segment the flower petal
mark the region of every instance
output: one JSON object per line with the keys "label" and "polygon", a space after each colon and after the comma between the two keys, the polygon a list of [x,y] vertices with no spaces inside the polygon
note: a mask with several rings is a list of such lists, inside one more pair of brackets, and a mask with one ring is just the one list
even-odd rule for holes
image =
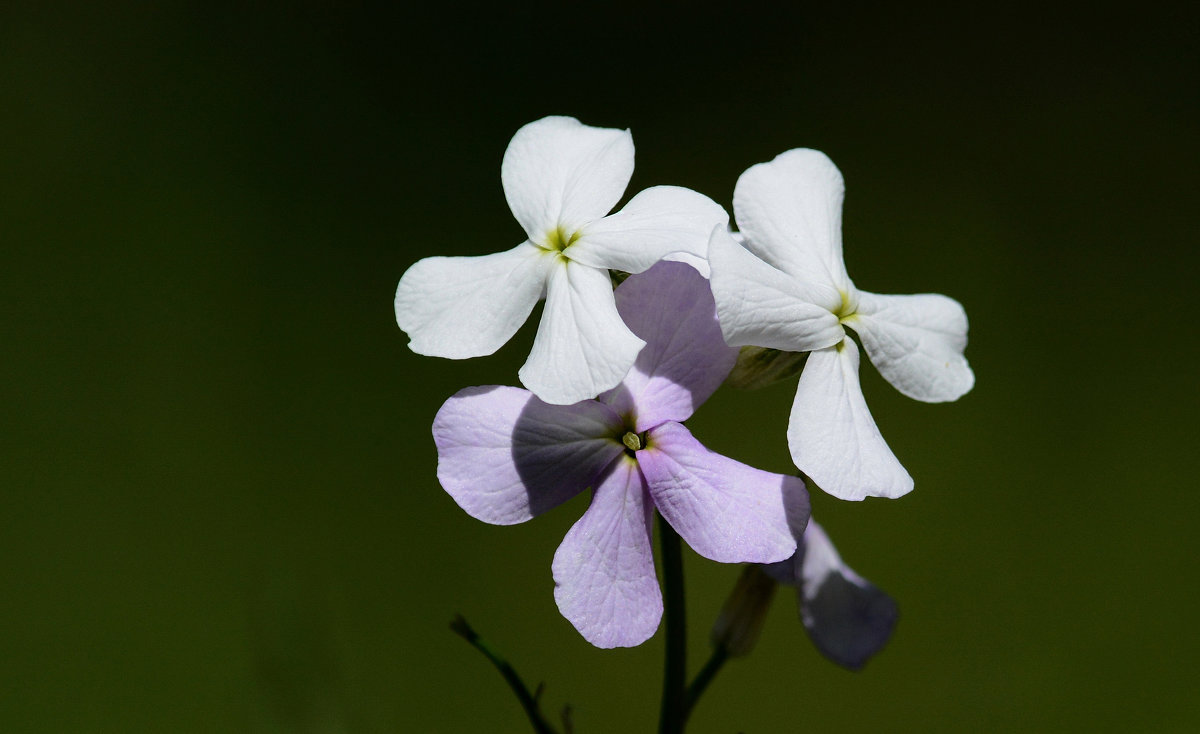
{"label": "flower petal", "polygon": [[621,385],[600,397],[621,415],[635,415],[636,431],[641,432],[668,420],[683,421],[717,389],[728,374],[737,357],[737,350],[726,345],[717,322],[715,306],[707,281],[690,266],[675,262],[662,262],[643,273],[629,277],[616,290],[615,297],[618,310],[626,325],[646,343]]}
{"label": "flower petal", "polygon": [[904,395],[925,402],[944,402],[958,399],[974,386],[974,375],[963,354],[967,341],[967,318],[963,307],[955,300],[938,294],[900,295],[882,295],[860,292],[857,313],[848,323],[859,335],[870,359],[883,376]]}
{"label": "flower petal", "polygon": [[769,563],[785,559],[793,553],[810,511],[807,493],[801,479],[758,470],[710,451],[698,442],[683,425],[669,421],[651,430],[648,435],[648,447],[637,452],[637,459],[648,484],[650,493],[658,510],[686,542],[700,555],[715,561]]}
{"label": "flower petal", "polygon": [[912,480],[885,443],[867,407],[858,378],[859,354],[854,341],[847,337],[838,346],[811,352],[799,381],[788,427],[788,441],[794,463],[822,489],[833,496],[846,500],[861,500],[868,496],[895,498],[907,493],[914,487]]}
{"label": "flower petal", "polygon": [[794,352],[804,352],[831,346],[843,339],[844,331],[833,311],[842,303],[839,294],[827,285],[808,284],[769,265],[736,243],[728,233],[718,228],[713,230],[709,250],[712,290],[715,298],[719,321],[726,342],[732,346],[758,346]]}
{"label": "flower petal", "polygon": [[728,216],[724,209],[707,197],[689,189],[673,186],[656,186],[636,194],[620,211],[591,223],[584,227],[577,242],[564,252],[568,257],[584,264],[636,273],[644,271],[670,253],[684,252],[703,259],[707,252],[709,236],[715,226],[727,227]]}
{"label": "flower petal", "polygon": [[616,386],[630,369],[645,343],[626,327],[616,309],[611,282],[607,272],[560,258],[549,277],[546,304],[530,356],[518,373],[522,383],[547,403],[568,404],[593,397]]}
{"label": "flower petal", "polygon": [[567,500],[591,484],[624,449],[616,437],[622,423],[608,407],[592,400],[569,406],[549,406],[527,391],[515,387],[485,386],[464,389],[445,402],[435,418],[432,429],[439,456],[437,475],[442,486],[468,514],[485,522],[501,525],[521,523]]}
{"label": "flower petal", "polygon": [[502,181],[507,201],[515,217],[535,244],[547,246],[550,233],[560,229],[569,235],[609,212],[621,198],[632,174],[634,166],[634,147],[630,131],[587,126],[570,117],[552,116],[524,125],[512,138],[502,160]]}
{"label": "flower petal", "polygon": [[460,359],[492,354],[510,339],[527,318],[543,292],[548,267],[553,261],[544,251],[527,242],[507,251],[479,257],[433,257],[422,259],[409,268],[399,282],[394,302],[397,323],[410,337],[409,347],[418,354]]}
{"label": "flower petal", "polygon": [[679,251],[669,253],[662,258],[664,261],[685,263],[694,269],[706,279],[710,276],[711,271],[706,257],[699,256],[689,252]]}
{"label": "flower petal", "polygon": [[795,149],[781,154],[770,162],[754,165],[739,177],[734,194],[734,206],[738,228],[746,235],[748,248],[766,262],[794,276],[849,293],[854,289],[846,273],[842,253],[841,222],[844,185],[841,173],[825,154],[812,149]]}
{"label": "flower petal", "polygon": [[810,521],[804,535],[803,547],[798,554],[802,582],[798,594],[801,618],[810,638],[821,653],[840,665],[855,670],[862,668],[870,657],[879,652],[889,639],[899,615],[897,603],[884,592],[857,574],[844,564],[824,530],[816,523]]}
{"label": "flower petal", "polygon": [[662,614],[662,599],[655,571],[651,542],[653,506],[648,497],[644,481],[635,461],[622,457],[596,488],[588,509],[569,531],[556,552],[552,566],[555,585],[554,595],[561,612],[591,644],[602,648],[637,646],[654,634]]}

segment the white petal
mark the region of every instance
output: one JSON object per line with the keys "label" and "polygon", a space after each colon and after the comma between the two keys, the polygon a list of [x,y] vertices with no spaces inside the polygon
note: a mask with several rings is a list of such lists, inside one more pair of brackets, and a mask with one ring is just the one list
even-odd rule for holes
{"label": "white petal", "polygon": [[882,295],[860,292],[857,313],[847,324],[858,333],[870,359],[883,376],[904,395],[924,402],[942,402],[955,400],[973,388],[974,376],[963,354],[967,341],[968,322],[964,309],[956,300],[938,294],[900,295]]}
{"label": "white petal", "polygon": [[732,346],[757,346],[796,352],[809,351],[837,344],[844,336],[844,332],[832,310],[842,302],[836,291],[826,286],[804,283],[764,262],[739,245],[721,228],[715,228],[709,245],[710,281],[717,306],[718,318],[726,342]]}
{"label": "white petal", "polygon": [[582,517],[570,530],[556,552],[552,566],[555,583],[554,596],[561,612],[591,644],[602,648],[637,646],[651,637],[657,628],[662,614],[662,599],[655,571],[651,539],[651,523],[653,508],[644,481],[635,461],[623,456],[595,489],[590,505]]}
{"label": "white petal", "polygon": [[728,216],[724,209],[707,197],[689,189],[672,186],[656,186],[641,192],[619,211],[584,227],[578,241],[564,252],[568,257],[584,264],[636,273],[642,272],[669,253],[682,252],[701,258],[706,256],[709,236],[715,225],[727,226]]}
{"label": "white petal", "polygon": [[554,507],[588,487],[625,448],[615,439],[622,422],[610,408],[592,400],[569,406],[551,406],[539,400],[528,391],[513,387],[485,386],[464,389],[445,402],[434,419],[433,434],[438,453],[437,473],[440,484],[468,514],[485,522],[501,525],[520,523]]}
{"label": "white petal", "polygon": [[478,257],[433,257],[422,259],[409,268],[400,280],[394,301],[397,323],[410,337],[410,348],[419,354],[459,359],[491,354],[508,341],[526,319],[543,292],[548,267],[554,260],[544,251],[526,242],[509,251]]}
{"label": "white petal", "polygon": [[502,180],[506,198],[515,217],[535,244],[547,245],[547,236],[560,227],[568,237],[586,224],[606,215],[621,198],[634,169],[634,147],[630,131],[587,126],[572,117],[547,117],[524,126],[512,138],[502,161]]}
{"label": "white petal", "polygon": [[519,372],[522,383],[547,403],[568,404],[593,397],[616,386],[630,369],[645,343],[628,329],[618,314],[608,273],[560,257],[549,277],[546,304],[530,356]]}
{"label": "white petal", "polygon": [[811,352],[800,378],[788,428],[788,439],[792,457],[796,465],[827,493],[844,500],[860,500],[870,496],[893,498],[906,494],[913,488],[913,481],[885,443],[866,405],[858,379],[859,355],[854,341],[847,337],[839,346]]}
{"label": "white petal", "polygon": [[735,187],[734,206],[738,226],[747,239],[746,246],[763,260],[792,275],[850,293],[853,287],[846,273],[842,254],[841,221],[844,184],[841,174],[829,158],[819,151],[807,149],[795,149],[777,156],[772,162],[754,165],[742,174]]}
{"label": "white petal", "polygon": [[669,262],[678,262],[686,264],[693,268],[705,278],[709,278],[711,272],[708,261],[705,257],[695,255],[691,253],[679,251],[667,254],[662,259]]}

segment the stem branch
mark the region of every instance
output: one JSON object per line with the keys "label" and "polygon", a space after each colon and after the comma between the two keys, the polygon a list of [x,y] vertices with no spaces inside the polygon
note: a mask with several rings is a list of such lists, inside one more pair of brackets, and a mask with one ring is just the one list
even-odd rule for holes
{"label": "stem branch", "polygon": [[460,614],[452,621],[450,626],[453,631],[464,639],[487,658],[501,674],[516,695],[537,734],[557,734],[556,730],[546,722],[540,710],[538,699],[541,691],[540,686],[537,693],[531,694],[518,674],[506,660],[494,651],[490,647],[469,625]]}
{"label": "stem branch", "polygon": [[689,686],[687,692],[685,710],[685,717],[689,716],[703,694],[729,657],[724,645],[717,645],[706,663]]}

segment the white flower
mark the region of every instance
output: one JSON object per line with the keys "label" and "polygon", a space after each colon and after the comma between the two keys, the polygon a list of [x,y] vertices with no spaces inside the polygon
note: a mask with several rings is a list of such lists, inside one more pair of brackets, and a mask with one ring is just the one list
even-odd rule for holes
{"label": "white flower", "polygon": [[800,378],[788,428],[789,447],[796,466],[827,492],[842,499],[859,500],[867,496],[896,498],[911,490],[914,483],[883,440],[865,402],[858,379],[859,351],[844,329],[852,328],[881,374],[904,395],[927,402],[953,401],[971,389],[975,378],[962,353],[967,343],[967,319],[961,304],[940,294],[880,295],[858,290],[847,275],[842,256],[841,213],[844,185],[840,172],[822,152],[798,148],[747,170],[738,180],[734,197],[735,217],[744,239],[744,248],[720,227],[714,230],[709,250],[711,282],[725,339],[732,346],[752,345],[794,352],[811,351]]}
{"label": "white flower", "polygon": [[619,384],[645,344],[624,325],[615,306],[608,268],[639,274],[669,254],[693,264],[704,257],[712,228],[729,220],[723,209],[701,194],[680,187],[656,186],[637,194],[618,212],[605,216],[622,196],[634,167],[634,146],[629,131],[586,126],[571,117],[547,117],[522,127],[510,142],[502,162],[502,182],[509,207],[529,238],[511,250],[481,257],[430,257],[417,262],[402,276],[395,297],[396,322],[410,336],[410,349],[420,354],[459,359],[491,354],[508,341],[529,315],[538,300],[545,297],[546,304],[530,356],[519,372],[521,383],[545,402],[565,405],[593,397]]}

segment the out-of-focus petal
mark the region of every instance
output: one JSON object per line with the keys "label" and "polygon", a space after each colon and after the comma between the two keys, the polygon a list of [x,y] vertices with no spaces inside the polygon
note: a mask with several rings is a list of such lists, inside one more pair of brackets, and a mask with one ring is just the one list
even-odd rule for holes
{"label": "out-of-focus petal", "polygon": [[652,636],[659,624],[663,607],[653,560],[651,523],[653,508],[636,462],[623,456],[595,489],[589,508],[570,530],[556,552],[553,563],[554,595],[561,612],[591,644],[602,648],[637,646]]}
{"label": "out-of-focus petal", "polygon": [[824,655],[840,665],[855,670],[859,669],[887,643],[898,618],[898,606],[892,598],[845,565],[827,535],[817,523],[810,522],[804,536],[803,546],[800,552],[802,582],[798,594],[801,618],[814,644]]}
{"label": "out-of-focus petal", "polygon": [[645,342],[628,330],[617,311],[608,273],[560,257],[550,274],[545,307],[529,358],[519,372],[520,381],[547,403],[569,404],[594,397],[616,386],[630,369]]}
{"label": "out-of-focus petal", "polygon": [[926,402],[943,402],[957,400],[974,386],[974,375],[963,354],[967,341],[968,321],[963,307],[955,300],[939,294],[887,295],[860,292],[857,313],[847,324],[859,334],[870,360],[888,381],[906,396]]}
{"label": "out-of-focus petal", "polygon": [[841,304],[841,297],[833,288],[815,283],[807,284],[773,267],[741,247],[724,231],[718,228],[713,231],[709,248],[710,278],[721,328],[726,342],[732,346],[758,346],[794,352],[803,352],[830,346],[839,342],[845,333],[833,311]]}
{"label": "out-of-focus petal", "polygon": [[646,343],[620,387],[600,397],[621,415],[636,415],[636,431],[641,432],[668,420],[683,421],[717,389],[732,368],[738,351],[726,345],[717,322],[715,306],[707,281],[692,268],[682,263],[662,262],[643,273],[629,277],[615,292],[617,308],[626,325]]}
{"label": "out-of-focus petal", "polygon": [[859,354],[854,341],[846,337],[840,345],[810,353],[798,384],[788,427],[788,442],[794,463],[824,491],[843,500],[860,500],[870,496],[894,498],[909,492],[913,486],[912,479],[887,446],[867,407],[858,378]]}
{"label": "out-of-focus petal", "polygon": [[656,186],[638,193],[620,211],[591,223],[584,227],[577,242],[565,251],[567,256],[583,264],[633,273],[642,273],[671,252],[684,252],[700,258],[705,258],[710,233],[715,226],[727,227],[728,216],[724,209],[707,197],[689,189],[673,186]]}
{"label": "out-of-focus petal", "polygon": [[508,341],[527,318],[544,290],[547,268],[553,261],[544,251],[527,242],[508,251],[479,257],[433,257],[422,259],[409,268],[399,282],[394,301],[397,323],[410,337],[410,348],[419,354],[459,359],[491,354]]}
{"label": "out-of-focus petal", "polygon": [[634,169],[634,147],[630,131],[587,126],[572,117],[551,116],[525,125],[514,135],[503,157],[501,175],[506,198],[515,217],[534,243],[547,247],[550,233],[560,229],[569,236],[588,223],[607,214],[621,198]]}
{"label": "out-of-focus petal", "polygon": [[785,559],[793,553],[810,511],[807,493],[801,479],[757,470],[711,451],[701,445],[680,423],[668,422],[651,430],[648,435],[648,447],[636,453],[658,511],[697,553],[714,561],[769,563]]}
{"label": "out-of-focus petal", "polygon": [[620,420],[608,407],[592,400],[569,406],[549,406],[527,391],[515,387],[487,386],[464,389],[448,400],[436,415],[432,429],[439,456],[437,475],[442,486],[467,513],[485,522],[501,525],[521,523],[563,502],[589,486],[624,449],[619,441]]}
{"label": "out-of-focus petal", "polygon": [[825,154],[811,149],[795,149],[781,154],[770,162],[754,165],[739,176],[734,195],[734,209],[738,227],[746,237],[746,247],[773,266],[805,281],[819,283],[847,293],[854,289],[846,273],[843,259],[841,229],[844,183],[840,172]]}

